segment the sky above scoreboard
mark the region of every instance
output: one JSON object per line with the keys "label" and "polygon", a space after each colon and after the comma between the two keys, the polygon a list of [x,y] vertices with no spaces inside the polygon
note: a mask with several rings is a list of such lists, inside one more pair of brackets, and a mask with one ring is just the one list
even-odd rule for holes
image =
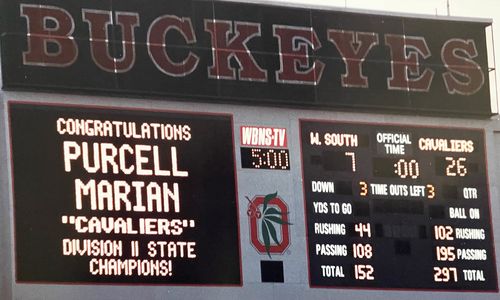
{"label": "sky above scoreboard", "polygon": [[[489,41],[493,40],[496,60],[499,64],[500,56],[500,29],[497,24],[500,22],[500,1],[496,0],[482,0],[478,1],[462,0],[381,0],[261,0],[257,1],[250,1],[263,3],[270,2],[280,3],[309,4],[341,8],[371,10],[410,13],[431,15],[446,16],[448,13],[448,8],[447,1],[449,4],[449,12],[452,17],[486,18],[493,20],[493,38],[490,30],[487,32]],[[499,107],[497,98],[500,96],[500,87],[494,73],[490,71],[492,108],[494,112],[499,112]],[[489,64],[490,68],[494,68],[495,64],[492,54],[494,48],[489,45]]]}

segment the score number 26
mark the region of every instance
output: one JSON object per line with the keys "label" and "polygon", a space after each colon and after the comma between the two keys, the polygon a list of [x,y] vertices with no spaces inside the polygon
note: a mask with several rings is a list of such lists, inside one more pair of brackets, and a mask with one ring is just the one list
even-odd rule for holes
{"label": "score number 26", "polygon": [[458,176],[462,177],[466,176],[467,172],[467,168],[465,166],[466,158],[462,157],[460,157],[456,159],[452,157],[445,157],[445,158],[448,163],[447,167],[446,168],[446,176],[454,177]]}

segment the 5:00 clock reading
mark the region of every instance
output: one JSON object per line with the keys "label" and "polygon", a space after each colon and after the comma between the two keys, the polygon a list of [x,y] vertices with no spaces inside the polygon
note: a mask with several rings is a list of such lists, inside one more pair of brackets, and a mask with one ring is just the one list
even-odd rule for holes
{"label": "5:00 clock reading", "polygon": [[258,169],[283,170],[290,170],[290,164],[289,149],[280,149],[258,148],[249,148],[241,147],[241,160],[243,168]]}

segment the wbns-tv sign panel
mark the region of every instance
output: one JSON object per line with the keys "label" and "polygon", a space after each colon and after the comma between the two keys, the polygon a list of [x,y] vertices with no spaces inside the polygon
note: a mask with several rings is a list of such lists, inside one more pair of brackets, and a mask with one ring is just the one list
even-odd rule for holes
{"label": "wbns-tv sign panel", "polygon": [[34,89],[130,95],[166,96],[183,99],[250,104],[266,104],[313,108],[335,108],[378,109],[424,113],[459,114],[470,116],[487,116],[491,114],[485,28],[490,23],[380,15],[216,1],[196,1],[176,0],[146,3],[138,0],[114,1],[87,1],[76,3],[58,0],[38,1],[3,1],[2,72],[5,89]]}

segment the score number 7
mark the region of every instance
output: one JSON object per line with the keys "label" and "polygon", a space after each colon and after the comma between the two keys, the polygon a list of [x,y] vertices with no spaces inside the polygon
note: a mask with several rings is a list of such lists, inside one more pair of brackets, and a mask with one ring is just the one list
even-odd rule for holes
{"label": "score number 7", "polygon": [[356,172],[356,157],[354,152],[345,152],[345,155],[346,157],[349,156],[351,157],[352,165],[352,171],[355,172]]}

